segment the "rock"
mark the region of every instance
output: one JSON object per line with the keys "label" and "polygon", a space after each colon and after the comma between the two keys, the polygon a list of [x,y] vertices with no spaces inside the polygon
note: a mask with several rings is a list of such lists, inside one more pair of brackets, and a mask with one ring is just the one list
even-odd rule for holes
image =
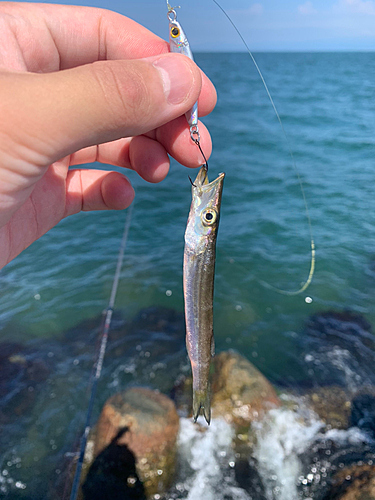
{"label": "rock", "polygon": [[221,416],[235,425],[237,432],[239,428],[248,428],[250,423],[263,417],[264,412],[272,408],[279,407],[281,403],[277,395],[275,390],[268,380],[261,374],[259,370],[246,359],[239,354],[233,351],[228,351],[218,354],[214,359],[214,373],[212,381],[212,414],[214,418]]}
{"label": "rock", "polygon": [[188,376],[180,374],[176,380],[170,394],[171,399],[173,400],[180,416],[187,418],[192,416],[192,404],[193,384],[192,375]]}
{"label": "rock", "polygon": [[[338,431],[334,429],[326,433],[319,432],[299,457],[302,467],[298,481],[301,498],[312,498],[316,500],[339,500],[344,493],[354,477],[351,471],[367,470],[367,466],[373,467],[375,463],[375,443],[354,427],[344,431]],[[358,497],[362,500],[367,497]]]}
{"label": "rock", "polygon": [[346,391],[337,386],[329,386],[327,387],[320,387],[309,393],[308,393],[306,397],[309,405],[325,424],[333,428],[342,429],[346,429],[349,427],[349,423],[351,408],[350,398],[348,396]]}
{"label": "rock", "polygon": [[350,418],[350,425],[357,427],[368,434],[373,440],[375,437],[375,393],[359,393],[353,398],[351,407],[352,406]]}
{"label": "rock", "polygon": [[33,351],[29,348],[20,344],[7,342],[0,344],[0,423],[11,422],[15,415],[19,416],[30,410],[35,402],[37,390],[40,384],[46,381],[51,371],[51,369],[43,358],[45,355]]}
{"label": "rock", "polygon": [[311,316],[308,321],[306,327],[309,332],[312,336],[329,340],[344,348],[349,347],[365,346],[373,351],[375,348],[375,340],[371,331],[371,324],[361,314],[348,310],[342,311],[328,311],[317,313]]}
{"label": "rock", "polygon": [[266,490],[260,475],[259,470],[258,461],[250,454],[250,448],[246,445],[240,445],[237,443],[235,447],[235,467],[234,465],[235,478],[238,486],[245,490],[251,498],[258,500],[267,500]]}
{"label": "rock", "polygon": [[365,464],[361,466],[354,466],[345,468],[337,473],[331,481],[332,486],[329,492],[325,497],[324,500],[375,500],[375,466],[371,465]]}
{"label": "rock", "polygon": [[144,486],[147,497],[165,491],[172,481],[175,469],[176,441],[179,428],[179,419],[174,404],[167,396],[145,388],[132,388],[110,398],[106,403],[101,413],[97,427],[97,436],[94,455],[97,457],[104,449],[109,447],[121,429],[128,428],[128,431],[116,440],[116,446],[126,446],[134,456],[139,477]]}
{"label": "rock", "polygon": [[188,368],[186,352],[184,317],[180,311],[161,307],[149,307],[142,310],[130,321],[114,330],[111,329],[111,334],[106,355],[106,365],[110,366],[112,362],[114,371],[118,365],[118,359],[121,358],[132,367],[130,372],[119,374],[118,381],[121,388],[129,385],[129,376],[133,377],[134,382],[139,386],[149,387],[160,391],[165,394],[169,394],[173,386],[173,382],[179,375],[184,367]]}
{"label": "rock", "polygon": [[363,316],[355,312],[346,310],[347,311],[329,311],[317,313],[309,317],[301,339],[304,347],[304,357],[305,369],[315,386],[337,385],[345,388],[352,394],[365,385],[375,385],[375,376],[373,368],[373,363],[375,348],[375,337],[372,332],[371,325]]}
{"label": "rock", "polygon": [[375,388],[371,387],[365,388],[359,392],[351,399],[347,391],[337,386],[319,387],[306,395],[307,400],[309,405],[319,417],[322,421],[332,428],[343,429],[347,429],[350,427],[357,427],[368,434],[373,440],[375,437]]}

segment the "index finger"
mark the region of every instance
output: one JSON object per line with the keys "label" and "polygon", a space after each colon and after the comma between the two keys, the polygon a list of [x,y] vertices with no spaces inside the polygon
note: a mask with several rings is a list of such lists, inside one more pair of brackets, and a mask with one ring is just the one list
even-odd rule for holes
{"label": "index finger", "polygon": [[[21,3],[6,2],[1,5],[2,14],[11,16],[12,27],[15,32],[27,66],[29,71],[52,71],[60,69],[66,69],[101,60],[132,59],[142,58],[169,52],[169,46],[167,42],[129,18],[108,10],[89,7],[62,5]],[[51,68],[51,56],[47,60],[46,53],[47,48],[49,52],[55,51],[54,57],[58,67]],[[48,66],[47,70],[40,66],[43,59]]]}

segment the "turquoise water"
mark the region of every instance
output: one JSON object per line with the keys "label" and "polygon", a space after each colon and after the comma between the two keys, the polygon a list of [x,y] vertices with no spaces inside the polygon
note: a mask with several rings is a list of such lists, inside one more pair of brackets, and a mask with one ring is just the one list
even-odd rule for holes
{"label": "turquoise water", "polygon": [[[290,381],[306,383],[298,340],[308,316],[319,311],[351,309],[364,315],[371,324],[375,325],[375,55],[371,53],[261,53],[256,57],[281,117],[304,185],[316,247],[316,271],[312,284],[304,294],[293,296],[281,295],[263,286],[262,281],[286,290],[296,290],[307,277],[310,266],[310,236],[302,194],[285,139],[255,68],[247,54],[196,54],[197,62],[214,82],[218,92],[218,104],[214,112],[203,120],[212,134],[214,149],[209,164],[210,179],[222,171],[226,172],[218,244],[215,289],[215,334],[217,351],[233,347],[249,358],[273,381],[280,384]],[[47,344],[84,320],[98,317],[108,302],[126,213],[81,213],[63,221],[6,267],[0,274],[0,339],[33,345],[41,339]],[[183,238],[191,196],[187,170],[173,161],[169,177],[159,185],[146,184],[132,172],[127,173],[136,188],[136,199],[116,305],[129,322],[142,308],[156,305],[183,311],[182,278]],[[37,412],[48,420],[51,416],[46,394],[28,417],[29,435],[34,431],[35,445],[27,444],[29,454],[45,439],[34,429]],[[61,385],[54,398],[53,413],[67,408],[62,372],[70,367],[73,358],[66,353],[59,357]],[[16,453],[21,431],[14,422],[4,442]],[[65,418],[71,421],[74,415],[83,415],[86,399],[75,393],[76,405]],[[90,372],[89,362],[80,375],[83,392]],[[109,385],[98,397],[98,407],[113,390]],[[83,420],[77,417],[72,434],[79,431]],[[90,354],[96,340],[87,336]],[[110,370],[117,370],[115,360]]]}

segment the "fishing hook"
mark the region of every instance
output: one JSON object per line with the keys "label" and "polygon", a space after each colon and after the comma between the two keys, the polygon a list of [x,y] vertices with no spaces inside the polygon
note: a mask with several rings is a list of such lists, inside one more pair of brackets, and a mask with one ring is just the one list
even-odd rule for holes
{"label": "fishing hook", "polygon": [[190,176],[188,176],[190,182],[193,187],[197,187],[193,182]]}
{"label": "fishing hook", "polygon": [[[191,138],[193,141],[198,147],[203,157],[205,164],[204,162],[204,166],[203,164],[207,174],[208,168],[208,162],[204,153],[202,149],[200,144],[200,140],[192,136],[191,137]],[[199,132],[198,135],[199,137]]]}

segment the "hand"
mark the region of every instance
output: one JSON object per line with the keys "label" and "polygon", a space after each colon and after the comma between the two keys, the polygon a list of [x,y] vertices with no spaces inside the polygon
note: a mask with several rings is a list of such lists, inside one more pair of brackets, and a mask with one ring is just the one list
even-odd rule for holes
{"label": "hand", "polygon": [[[3,2],[0,8],[0,268],[66,216],[85,210],[124,209],[133,201],[134,192],[128,180],[117,172],[83,169],[68,170],[70,166],[97,161],[136,170],[148,182],[160,182],[169,170],[168,154],[187,167],[197,167],[203,162],[198,149],[191,139],[184,114],[198,98],[200,115],[209,114],[216,102],[216,94],[212,85],[191,60],[178,54],[169,54],[168,44],[130,19],[109,11],[91,8],[54,5]],[[206,156],[211,154],[211,139],[205,127],[200,123],[201,144]]]}

